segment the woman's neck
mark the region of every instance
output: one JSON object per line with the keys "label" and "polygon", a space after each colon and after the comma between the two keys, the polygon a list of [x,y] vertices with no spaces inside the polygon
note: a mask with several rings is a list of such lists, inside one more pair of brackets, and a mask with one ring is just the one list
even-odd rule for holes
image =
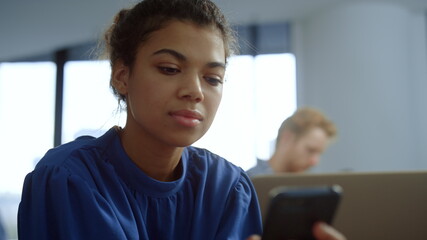
{"label": "woman's neck", "polygon": [[181,174],[181,169],[179,165],[183,149],[182,147],[175,147],[167,146],[161,143],[134,129],[131,130],[126,128],[122,129],[118,128],[118,130],[122,145],[126,153],[137,166],[146,174],[152,178],[161,181],[173,181],[179,178]]}

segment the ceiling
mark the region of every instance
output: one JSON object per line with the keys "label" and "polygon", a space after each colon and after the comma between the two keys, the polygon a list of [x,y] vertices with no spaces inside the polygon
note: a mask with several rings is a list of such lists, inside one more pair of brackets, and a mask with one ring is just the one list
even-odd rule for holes
{"label": "ceiling", "polygon": [[[5,61],[42,54],[64,47],[95,40],[99,38],[103,31],[111,21],[113,15],[122,8],[132,5],[137,0],[83,0],[63,1],[51,0],[29,1],[12,1],[0,0],[0,61]],[[282,21],[301,18],[319,9],[343,2],[371,1],[394,2],[407,5],[416,10],[427,11],[427,0],[262,0],[214,0],[233,24],[237,24]]]}

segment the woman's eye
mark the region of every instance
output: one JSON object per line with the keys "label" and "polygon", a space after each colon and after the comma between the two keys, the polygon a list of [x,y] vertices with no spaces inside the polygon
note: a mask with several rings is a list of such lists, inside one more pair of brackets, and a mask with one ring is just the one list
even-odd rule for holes
{"label": "woman's eye", "polygon": [[180,70],[176,68],[168,67],[158,67],[159,70],[163,73],[169,75],[173,75],[180,72]]}
{"label": "woman's eye", "polygon": [[216,86],[223,83],[223,80],[221,78],[213,77],[205,77],[205,79],[210,85],[215,86]]}

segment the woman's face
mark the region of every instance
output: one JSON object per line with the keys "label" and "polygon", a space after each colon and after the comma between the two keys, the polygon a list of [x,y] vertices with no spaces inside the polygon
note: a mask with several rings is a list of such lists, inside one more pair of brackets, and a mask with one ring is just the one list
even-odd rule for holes
{"label": "woman's face", "polygon": [[126,125],[126,129],[130,131],[136,131],[139,135],[151,140],[157,141],[167,145],[180,147],[190,145],[203,136],[211,125],[221,100],[225,68],[225,56],[224,45],[220,31],[213,27],[201,27],[188,22],[172,21],[163,28],[154,32],[150,36],[138,49],[135,62],[131,72],[127,66],[115,67],[113,75],[114,79],[119,81],[118,91],[126,96],[128,108],[128,117]]}

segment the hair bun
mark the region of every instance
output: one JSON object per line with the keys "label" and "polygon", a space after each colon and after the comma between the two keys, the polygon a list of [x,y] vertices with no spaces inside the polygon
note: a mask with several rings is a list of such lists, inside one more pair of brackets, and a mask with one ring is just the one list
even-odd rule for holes
{"label": "hair bun", "polygon": [[113,23],[114,24],[119,24],[125,17],[125,16],[129,11],[129,9],[122,9],[122,10],[118,12],[114,18]]}

